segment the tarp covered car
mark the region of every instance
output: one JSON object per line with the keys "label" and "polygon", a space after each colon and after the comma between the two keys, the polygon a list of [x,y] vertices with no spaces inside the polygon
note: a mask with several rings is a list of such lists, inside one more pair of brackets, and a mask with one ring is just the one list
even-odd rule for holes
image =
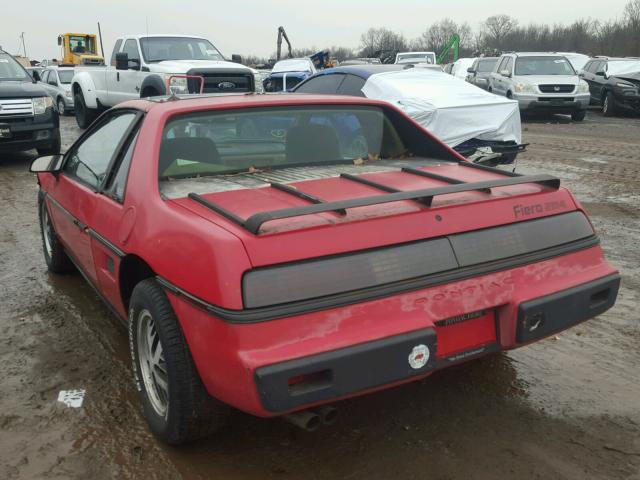
{"label": "tarp covered car", "polygon": [[448,145],[469,158],[479,162],[492,164],[513,162],[517,154],[523,150],[519,109],[517,101],[494,95],[455,77],[436,70],[416,68],[405,69],[396,65],[340,67],[326,70],[309,78],[294,90],[298,93],[327,93],[363,96],[369,98],[387,101],[400,107],[419,123]]}

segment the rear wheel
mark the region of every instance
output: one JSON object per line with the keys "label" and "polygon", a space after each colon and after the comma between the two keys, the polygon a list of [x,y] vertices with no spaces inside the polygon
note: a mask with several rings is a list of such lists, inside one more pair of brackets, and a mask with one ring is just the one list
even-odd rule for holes
{"label": "rear wheel", "polygon": [[586,110],[577,110],[573,112],[572,111],[571,117],[573,121],[583,121],[586,115]]}
{"label": "rear wheel", "polygon": [[97,118],[98,114],[98,110],[87,107],[85,101],[82,91],[76,92],[74,96],[74,105],[76,120],[78,125],[81,129],[85,129],[89,127],[93,121]]}
{"label": "rear wheel", "polygon": [[171,444],[179,444],[200,438],[213,432],[222,426],[228,412],[228,407],[209,395],[205,389],[199,376],[177,318],[162,288],[152,278],[141,282],[135,287],[131,297],[129,312],[129,340],[135,379],[142,403],[144,415],[153,433],[164,442]]}
{"label": "rear wheel", "polygon": [[65,273],[73,270],[73,265],[66,253],[56,234],[50,217],[48,208],[44,197],[39,198],[39,216],[43,246],[43,251],[48,270],[54,273]]}
{"label": "rear wheel", "polygon": [[612,92],[607,92],[603,102],[603,112],[604,116],[610,117],[616,115],[616,107],[615,98]]}

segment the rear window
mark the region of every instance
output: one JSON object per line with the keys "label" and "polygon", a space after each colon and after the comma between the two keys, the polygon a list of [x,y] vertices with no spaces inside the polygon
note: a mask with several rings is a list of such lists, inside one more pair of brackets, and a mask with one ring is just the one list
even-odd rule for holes
{"label": "rear window", "polygon": [[528,57],[521,57],[517,58],[515,66],[515,75],[575,75],[576,73],[571,64],[565,57],[543,56],[532,56]]}
{"label": "rear window", "polygon": [[478,61],[477,71],[480,72],[492,72],[496,64],[498,59],[482,59]]}
{"label": "rear window", "polygon": [[210,112],[178,117],[168,122],[164,130],[159,162],[159,177],[164,178],[182,178],[239,172],[256,171],[297,166],[347,163],[351,164],[358,159],[398,157],[406,154],[406,148],[394,126],[381,107],[304,106],[300,107],[257,108],[223,112]]}

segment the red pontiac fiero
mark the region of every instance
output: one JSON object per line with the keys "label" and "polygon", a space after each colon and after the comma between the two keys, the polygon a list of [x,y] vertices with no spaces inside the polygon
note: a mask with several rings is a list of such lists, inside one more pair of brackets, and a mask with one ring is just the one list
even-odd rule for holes
{"label": "red pontiac fiero", "polygon": [[219,426],[229,405],[258,416],[298,415],[310,429],[327,410],[318,406],[425,377],[437,369],[538,340],[607,311],[615,302],[621,277],[605,259],[596,234],[581,205],[556,177],[545,174],[524,176],[471,163],[443,144],[395,107],[385,103],[351,97],[251,94],[132,101],[105,112],[64,155],[41,157],[31,165],[40,186],[38,201],[45,259],[50,271],[60,273],[76,267],[121,320],[128,324],[133,370],[150,430],[167,443],[180,443],[207,434]]}

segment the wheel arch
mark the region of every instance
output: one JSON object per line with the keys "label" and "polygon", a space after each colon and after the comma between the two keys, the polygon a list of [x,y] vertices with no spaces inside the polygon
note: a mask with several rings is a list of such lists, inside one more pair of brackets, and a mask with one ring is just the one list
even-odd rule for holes
{"label": "wheel arch", "polygon": [[145,98],[151,95],[145,94],[145,92],[155,91],[160,95],[164,95],[166,92],[166,86],[162,79],[159,75],[149,75],[142,81],[141,88],[141,92],[140,97]]}
{"label": "wheel arch", "polygon": [[126,254],[122,259],[120,263],[118,275],[118,281],[120,292],[121,300],[125,310],[128,311],[131,296],[136,285],[142,281],[150,278],[154,278],[156,274],[149,264],[142,258],[134,254]]}
{"label": "wheel arch", "polygon": [[79,93],[82,93],[85,105],[89,108],[96,109],[98,108],[98,101],[93,80],[89,72],[79,72],[74,75],[72,82],[72,89],[74,96]]}

